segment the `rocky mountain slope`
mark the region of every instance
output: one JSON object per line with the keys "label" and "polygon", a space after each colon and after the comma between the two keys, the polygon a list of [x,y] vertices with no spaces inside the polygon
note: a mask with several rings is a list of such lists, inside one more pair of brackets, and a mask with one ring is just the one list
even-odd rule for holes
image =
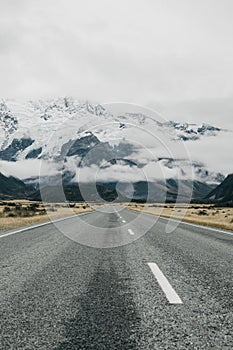
{"label": "rocky mountain slope", "polygon": [[34,193],[35,189],[31,186],[26,185],[24,182],[12,176],[8,177],[0,173],[0,199],[23,199],[30,198],[33,193]]}
{"label": "rocky mountain slope", "polygon": [[[41,177],[47,186],[50,176],[62,173],[73,174],[69,178],[72,183],[78,182],[77,175],[77,168],[85,169],[84,181],[92,181],[91,174],[98,174],[98,181],[107,182],[115,181],[122,177],[126,181],[132,178],[132,182],[144,181],[146,179],[151,182],[163,178],[180,178],[184,180],[193,179],[200,182],[219,184],[224,178],[224,174],[212,170],[195,155],[190,158],[181,141],[188,145],[200,145],[208,139],[216,142],[220,134],[228,132],[222,128],[204,124],[198,125],[164,120],[160,118],[149,117],[145,114],[137,112],[132,113],[126,112],[115,113],[100,105],[92,105],[88,102],[81,103],[71,98],[60,98],[60,99],[37,101],[21,101],[5,100],[0,103],[0,160],[11,163],[9,168],[14,170],[12,163],[15,163],[15,171],[11,171],[11,175],[19,176],[35,185],[39,174],[35,174],[36,161],[45,163]],[[5,162],[0,171],[7,173]],[[22,175],[22,168],[26,169]],[[17,174],[20,168],[20,175]]]}
{"label": "rocky mountain slope", "polygon": [[206,197],[206,199],[216,202],[227,203],[233,203],[233,174],[229,174],[223,182],[209,193]]}

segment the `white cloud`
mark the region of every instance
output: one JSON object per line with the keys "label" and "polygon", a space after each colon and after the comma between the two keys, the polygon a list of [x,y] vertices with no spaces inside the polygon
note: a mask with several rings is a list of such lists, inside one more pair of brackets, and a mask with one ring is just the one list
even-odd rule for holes
{"label": "white cloud", "polygon": [[207,137],[202,139],[201,142],[189,142],[187,146],[193,160],[197,160],[203,162],[206,166],[209,171],[220,172],[226,174],[233,173],[233,155],[232,151],[233,147],[233,132],[221,132],[216,138],[216,140],[213,139],[213,137]]}
{"label": "white cloud", "polygon": [[[67,0],[10,0],[0,2],[0,58],[1,76],[0,97],[9,97],[32,98],[69,95],[102,103],[110,101],[126,101],[157,109],[169,119],[188,122],[207,122],[222,127],[233,129],[233,48],[232,44],[233,28],[232,14],[233,8],[233,0],[156,0],[120,0],[116,1],[102,0],[95,1]],[[186,143],[193,160],[200,160],[211,170],[226,173],[232,172],[232,133],[224,134],[215,139],[209,138],[202,142]],[[13,163],[1,162],[0,169],[4,169],[5,173],[23,178],[38,175],[39,163],[35,160]],[[137,179],[142,176],[129,167],[114,166],[102,176],[110,179],[116,176]],[[154,176],[159,171],[149,159],[150,139],[143,134],[140,142],[149,149],[145,152],[140,151],[140,157],[148,162],[147,171]],[[52,163],[47,163],[44,172],[54,174],[57,170]],[[163,149],[152,149],[155,155],[166,155]],[[98,170],[86,168],[86,177],[90,177],[90,171]],[[175,145],[168,145],[171,150],[176,153]]]}
{"label": "white cloud", "polygon": [[75,178],[72,181],[81,183],[85,182],[93,183],[100,182],[109,182],[113,181],[128,182],[133,183],[139,181],[154,181],[158,179],[177,178],[181,179],[181,174],[178,168],[174,169],[164,168],[158,163],[149,161],[145,167],[141,168],[132,167],[125,165],[116,164],[111,166],[107,168],[102,169],[95,165],[88,167],[81,168],[77,169]]}
{"label": "white cloud", "polygon": [[32,160],[20,160],[16,162],[14,162],[0,161],[0,172],[4,174],[6,176],[12,176],[17,177],[21,179],[25,179],[30,177],[45,176],[50,175],[50,176],[58,174],[59,166],[51,162],[38,160],[39,159],[34,159]]}
{"label": "white cloud", "polygon": [[[212,113],[205,114],[205,106],[196,108],[200,99],[211,105],[217,98],[224,99],[233,97],[233,53],[232,44],[233,24],[231,16],[233,5],[232,0],[167,0],[127,0],[110,1],[106,0],[93,1],[69,0],[20,0],[1,1],[0,18],[0,54],[1,80],[0,95],[4,97],[30,97],[68,95],[100,102],[124,100],[155,107],[159,106],[166,111],[167,105],[182,104],[193,100],[184,111],[191,117],[191,110],[198,112],[195,118],[211,121]],[[222,104],[221,120],[229,118],[228,107]],[[171,108],[168,114],[172,116]]]}

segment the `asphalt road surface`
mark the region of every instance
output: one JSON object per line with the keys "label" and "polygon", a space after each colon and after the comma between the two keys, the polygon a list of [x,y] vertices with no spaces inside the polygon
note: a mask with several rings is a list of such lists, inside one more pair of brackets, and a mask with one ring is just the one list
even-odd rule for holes
{"label": "asphalt road surface", "polygon": [[104,212],[95,212],[35,228],[8,235],[2,232],[0,238],[0,253],[1,283],[0,289],[1,349],[80,350],[84,349],[105,350],[207,349],[233,349],[233,294],[232,273],[233,251],[233,233],[202,228],[182,223],[171,233],[166,233],[167,220],[160,218],[155,224],[153,215],[143,214],[138,220],[138,213],[124,209],[119,212],[119,207],[107,207]]}

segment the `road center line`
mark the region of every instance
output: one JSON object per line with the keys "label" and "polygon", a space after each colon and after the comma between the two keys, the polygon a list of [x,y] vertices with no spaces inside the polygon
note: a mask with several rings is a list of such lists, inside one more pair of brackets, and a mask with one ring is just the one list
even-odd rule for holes
{"label": "road center line", "polygon": [[164,292],[170,304],[183,304],[182,300],[180,298],[167,279],[157,265],[158,264],[152,263],[148,263],[148,265],[150,268],[160,286]]}
{"label": "road center line", "polygon": [[134,235],[135,233],[130,229],[128,229],[128,231],[130,235]]}

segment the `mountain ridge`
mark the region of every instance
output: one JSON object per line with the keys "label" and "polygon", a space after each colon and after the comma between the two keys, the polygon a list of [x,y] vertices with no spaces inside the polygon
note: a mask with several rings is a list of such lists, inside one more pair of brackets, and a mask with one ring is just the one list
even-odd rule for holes
{"label": "mountain ridge", "polygon": [[222,183],[210,192],[205,198],[212,201],[216,202],[227,203],[233,203],[233,174],[229,174]]}
{"label": "mountain ridge", "polygon": [[[180,123],[173,121],[156,120],[143,113],[131,112],[113,114],[106,106],[96,105],[87,102],[80,102],[68,97],[48,100],[28,101],[16,101],[10,100],[2,101],[0,105],[0,148],[0,160],[18,163],[22,161],[28,161],[28,171],[30,171],[30,160],[48,161],[49,165],[53,165],[57,172],[75,171],[78,167],[90,168],[90,173],[94,172],[91,167],[96,166],[96,169],[105,169],[105,173],[117,174],[116,169],[121,173],[126,173],[130,168],[134,168],[135,172],[147,169],[149,164],[148,176],[154,176],[157,169],[159,174],[156,178],[162,178],[162,172],[166,178],[177,177],[188,180],[192,179],[192,173],[196,181],[219,184],[225,177],[223,173],[210,170],[207,165],[198,159],[191,160],[178,152],[172,156],[166,151],[160,151],[162,143],[169,143],[172,151],[183,142],[187,144],[198,144],[209,138],[216,138],[222,133],[227,131],[222,128],[203,123],[199,124]],[[26,179],[33,176],[27,172],[22,179]],[[153,131],[155,137],[149,135]],[[111,177],[107,180],[112,181]]]}
{"label": "mountain ridge", "polygon": [[151,183],[141,181],[134,183],[98,182],[94,184],[87,183],[85,184],[71,183],[68,181],[64,183],[62,188],[57,184],[50,185],[39,188],[26,184],[21,180],[11,176],[8,177],[0,173],[0,199],[23,199],[53,202],[66,200],[69,201],[111,201],[116,200],[121,202],[124,201],[157,202],[170,202],[181,201],[186,202],[191,200],[200,200],[205,197],[207,193],[209,193],[213,186],[205,184],[206,183],[187,181],[176,181],[173,179],[169,179],[165,181],[159,181]]}

